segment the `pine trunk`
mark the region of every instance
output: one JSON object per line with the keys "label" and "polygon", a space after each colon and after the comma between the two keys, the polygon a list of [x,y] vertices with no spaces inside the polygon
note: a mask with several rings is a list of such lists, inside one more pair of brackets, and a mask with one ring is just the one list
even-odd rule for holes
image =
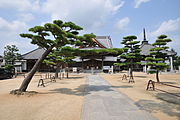
{"label": "pine trunk", "polygon": [[134,79],[133,76],[133,71],[131,67],[130,70],[130,76],[128,77],[132,77],[130,78]]}
{"label": "pine trunk", "polygon": [[26,78],[25,78],[20,87],[18,90],[22,92],[25,92],[32,78],[36,72],[43,61],[46,57],[51,51],[53,47],[52,46],[48,48],[43,54],[39,60],[38,58],[38,60],[33,67]]}
{"label": "pine trunk", "polygon": [[159,80],[159,71],[157,69],[156,74],[156,78],[157,82],[161,82]]}
{"label": "pine trunk", "polygon": [[61,63],[58,63],[56,68],[55,77],[56,78],[60,77],[58,75],[58,74],[60,70]]}
{"label": "pine trunk", "polygon": [[[69,78],[69,68],[67,67],[67,78]],[[68,66],[68,65],[67,65]]]}
{"label": "pine trunk", "polygon": [[60,72],[59,79],[61,79],[62,73],[61,74],[62,69],[60,65]]}

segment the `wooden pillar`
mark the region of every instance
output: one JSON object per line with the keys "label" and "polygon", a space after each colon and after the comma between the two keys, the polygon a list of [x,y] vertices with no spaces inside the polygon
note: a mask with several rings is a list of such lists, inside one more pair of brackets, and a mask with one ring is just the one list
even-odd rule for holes
{"label": "wooden pillar", "polygon": [[82,57],[82,72],[84,72],[84,59]]}
{"label": "wooden pillar", "polygon": [[102,72],[103,70],[104,62],[103,55],[102,58]]}

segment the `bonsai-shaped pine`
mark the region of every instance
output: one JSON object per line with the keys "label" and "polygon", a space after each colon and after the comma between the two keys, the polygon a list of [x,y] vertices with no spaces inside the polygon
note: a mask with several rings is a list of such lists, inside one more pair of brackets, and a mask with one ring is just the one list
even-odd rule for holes
{"label": "bonsai-shaped pine", "polygon": [[48,56],[44,59],[43,63],[48,64],[46,65],[54,66],[56,70],[55,74],[55,78],[58,78],[58,72],[59,72],[61,67],[63,63],[63,61],[62,56],[56,55],[60,52],[58,50],[58,53],[56,49],[55,49],[51,51]]}
{"label": "bonsai-shaped pine", "polygon": [[73,60],[75,57],[75,55],[77,48],[73,48],[69,46],[64,46],[66,47],[58,48],[54,49],[43,62],[49,65],[54,65],[56,67],[55,78],[58,78],[58,73],[60,70],[62,68],[66,66],[67,67],[66,72],[67,70],[67,79],[68,77],[68,64],[70,64],[74,62]]}
{"label": "bonsai-shaped pine", "polygon": [[48,23],[43,26],[36,26],[32,28],[29,29],[30,32],[32,32],[32,34],[20,34],[21,37],[28,38],[32,40],[31,43],[39,46],[46,49],[46,50],[43,54],[38,60],[33,67],[26,78],[24,80],[21,85],[19,89],[11,91],[10,93],[15,94],[23,92],[25,92],[32,78],[40,65],[46,57],[52,50],[54,48],[60,48],[64,46],[69,44],[74,45],[78,45],[89,40],[84,39],[84,37],[82,36],[78,36],[79,32],[77,32],[83,29],[79,26],[71,22],[64,22],[60,20],[54,20],[53,23]]}
{"label": "bonsai-shaped pine", "polygon": [[129,83],[131,79],[132,82],[133,81],[134,81],[133,73],[133,69],[135,65],[140,64],[141,64],[140,62],[141,58],[140,51],[141,51],[140,49],[140,45],[137,44],[141,42],[136,40],[138,38],[135,36],[125,36],[127,37],[123,37],[123,39],[121,43],[122,44],[124,45],[124,53],[118,57],[120,57],[120,59],[125,59],[125,62],[121,63],[115,63],[116,66],[127,66],[129,69],[129,76],[130,78]]}
{"label": "bonsai-shaped pine", "polygon": [[170,39],[168,39],[166,35],[161,35],[157,37],[159,38],[154,42],[156,43],[151,44],[155,47],[149,50],[151,51],[150,54],[151,57],[146,57],[145,60],[147,61],[147,65],[151,67],[150,71],[148,72],[151,73],[156,73],[156,78],[157,82],[160,82],[159,77],[159,71],[164,70],[166,68],[168,68],[168,66],[165,62],[165,61],[168,57],[167,52],[166,54],[166,50],[170,47],[167,46],[167,43],[173,41]]}

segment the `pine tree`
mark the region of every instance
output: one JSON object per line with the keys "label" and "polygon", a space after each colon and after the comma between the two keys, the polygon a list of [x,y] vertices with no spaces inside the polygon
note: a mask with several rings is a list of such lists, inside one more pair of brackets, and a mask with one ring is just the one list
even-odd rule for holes
{"label": "pine tree", "polygon": [[75,62],[75,61],[72,60],[75,58],[75,53],[76,55],[77,48],[73,48],[69,46],[64,46],[66,47],[58,48],[54,49],[43,62],[49,65],[52,65],[56,67],[55,78],[58,78],[58,73],[60,70],[60,68],[65,67],[66,67],[67,77],[68,79],[68,65]]}
{"label": "pine tree", "polygon": [[7,45],[5,48],[4,53],[4,57],[6,65],[9,64],[14,65],[15,61],[15,60],[19,60],[22,59],[20,54],[18,53],[19,49],[15,46],[17,45]]}
{"label": "pine tree", "polygon": [[140,53],[141,49],[140,51],[140,46],[141,45],[137,44],[141,42],[136,40],[138,38],[135,36],[125,36],[127,37],[123,37],[123,39],[121,43],[122,44],[124,45],[124,48],[123,48],[125,52],[121,55],[120,56],[119,55],[120,59],[125,59],[125,62],[121,63],[115,63],[115,65],[120,66],[127,66],[129,69],[129,75],[131,80],[134,81],[133,72],[133,67],[134,69],[135,65],[140,64],[141,57]]}
{"label": "pine tree", "polygon": [[64,22],[60,20],[54,20],[53,23],[46,23],[45,25],[41,26],[36,26],[28,30],[33,33],[21,34],[19,35],[22,37],[31,39],[31,43],[39,46],[46,49],[46,50],[43,54],[37,61],[27,76],[23,81],[19,89],[15,90],[13,90],[9,93],[16,94],[19,92],[25,92],[32,78],[43,61],[47,56],[54,48],[58,48],[62,47],[66,45],[80,45],[81,43],[85,43],[91,40],[91,36],[93,39],[94,35],[92,34],[89,35],[89,39],[85,39],[86,37],[85,35],[81,36],[78,36],[80,30],[84,29],[83,28],[71,22]]}
{"label": "pine tree", "polygon": [[160,82],[159,77],[159,71],[161,71],[167,68],[168,68],[167,62],[166,64],[165,61],[168,57],[167,52],[166,54],[166,50],[170,47],[167,46],[167,43],[173,41],[170,39],[168,39],[166,35],[160,35],[155,42],[156,43],[151,44],[155,47],[149,50],[151,51],[150,54],[151,57],[146,57],[145,60],[147,61],[147,65],[151,67],[151,70],[148,72],[152,73],[156,73],[156,78],[157,82]]}

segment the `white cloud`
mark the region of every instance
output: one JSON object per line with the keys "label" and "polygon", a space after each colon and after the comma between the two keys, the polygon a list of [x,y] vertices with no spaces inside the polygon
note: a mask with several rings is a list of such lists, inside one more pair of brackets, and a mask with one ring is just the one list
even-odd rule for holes
{"label": "white cloud", "polygon": [[139,8],[139,6],[143,3],[149,2],[151,0],[135,0],[134,3],[135,1],[134,8]]}
{"label": "white cloud", "polygon": [[42,8],[45,13],[47,13],[51,14],[51,18],[54,19],[61,19],[66,21],[70,21],[74,22],[79,25],[88,30],[93,29],[93,31],[103,26],[106,22],[109,17],[114,14],[123,6],[124,2],[121,0],[79,0],[47,0],[43,5],[43,7]]}
{"label": "white cloud", "polygon": [[180,16],[179,18],[172,20],[170,20],[162,22],[158,29],[152,32],[151,31],[151,36],[158,36],[162,34],[165,34],[179,30],[180,32]]}
{"label": "white cloud", "polygon": [[0,17],[0,32],[8,32],[6,31],[11,32],[15,32],[20,31],[25,28],[27,27],[25,23],[20,21],[15,21],[9,22],[4,19]]}
{"label": "white cloud", "polygon": [[168,20],[161,23],[159,27],[155,30],[149,33],[149,38],[154,41],[158,38],[156,37],[163,34],[165,34],[169,37],[168,38],[172,39],[172,42],[169,43],[169,46],[177,51],[180,56],[180,48],[179,50],[180,42],[180,34],[179,36],[180,30],[180,16],[179,18],[173,19]]}
{"label": "white cloud", "polygon": [[115,23],[115,27],[116,27],[118,31],[125,31],[128,24],[129,24],[130,20],[128,17],[125,17],[125,18],[118,20],[116,24]]}
{"label": "white cloud", "polygon": [[30,40],[24,39],[23,39],[18,35],[21,33],[27,32],[28,28],[30,28],[26,25],[27,24],[21,21],[17,21],[17,20],[11,22],[4,19],[0,17],[0,37],[1,35],[0,42],[0,54],[2,55],[5,45],[10,45],[14,44],[18,46],[17,47],[22,51],[20,52],[29,51],[28,49],[29,49],[33,46],[30,44]]}
{"label": "white cloud", "polygon": [[40,8],[39,5],[39,0],[0,0],[0,8],[9,8],[7,9],[11,8],[10,9],[14,8],[20,11],[36,10],[38,10]]}
{"label": "white cloud", "polygon": [[22,13],[18,15],[19,19],[20,20],[26,22],[28,22],[34,19],[34,18],[33,14],[29,13]]}

